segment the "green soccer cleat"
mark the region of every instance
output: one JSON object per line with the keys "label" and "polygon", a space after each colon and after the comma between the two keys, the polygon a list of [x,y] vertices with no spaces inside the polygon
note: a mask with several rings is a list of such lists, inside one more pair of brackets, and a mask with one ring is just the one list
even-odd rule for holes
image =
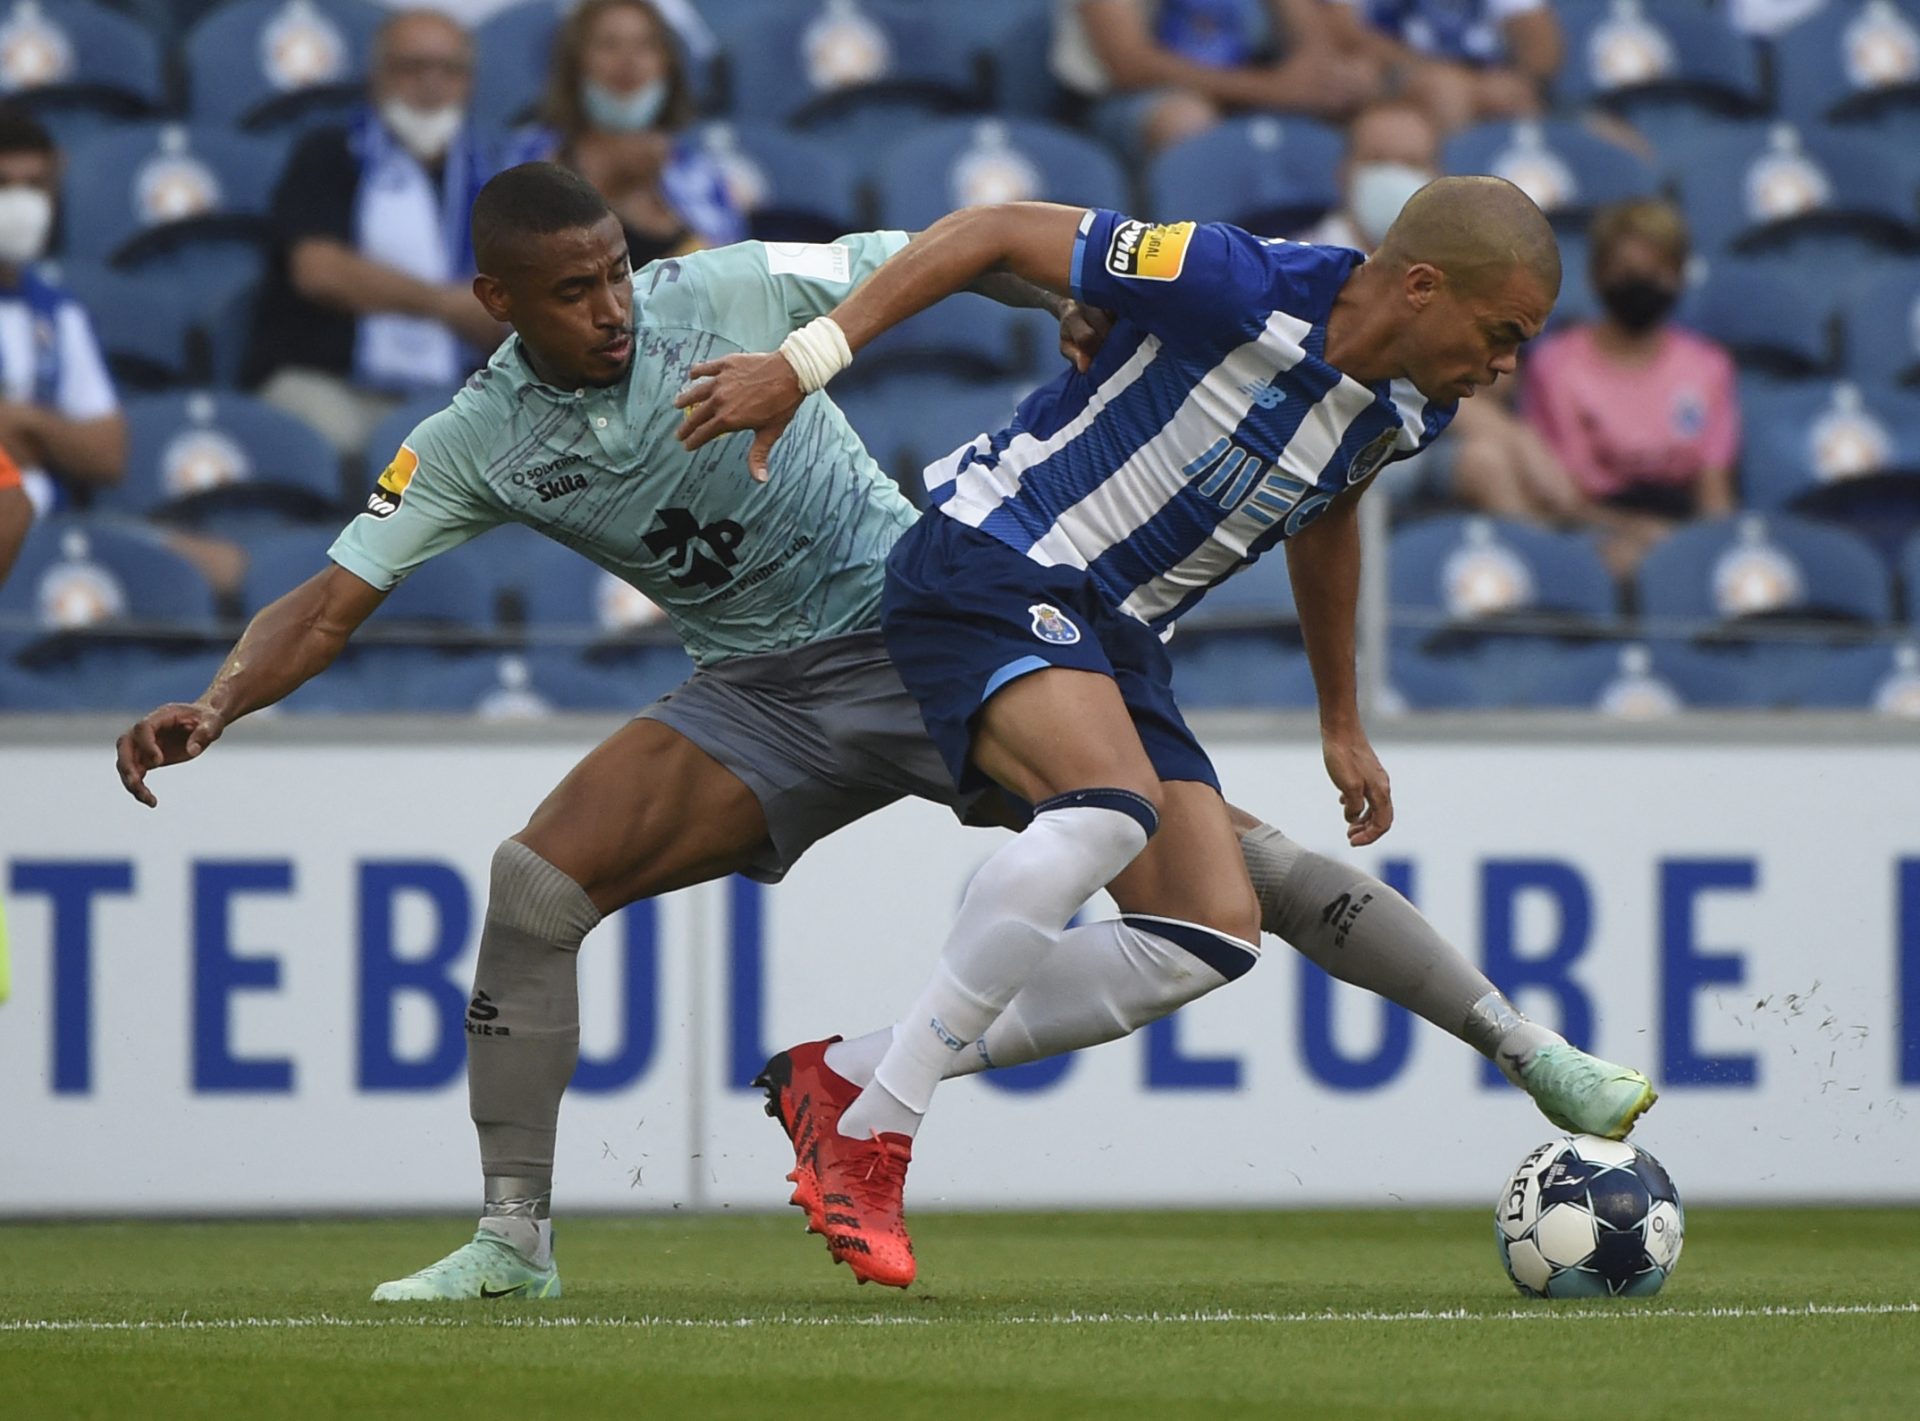
{"label": "green soccer cleat", "polygon": [[488,1300],[510,1298],[518,1300],[557,1299],[563,1293],[556,1265],[550,1260],[544,1268],[535,1267],[512,1245],[496,1234],[481,1228],[469,1242],[437,1262],[405,1278],[384,1282],[372,1292],[373,1302]]}
{"label": "green soccer cleat", "polygon": [[1556,1043],[1539,1046],[1518,1070],[1516,1083],[1527,1091],[1550,1123],[1577,1134],[1592,1134],[1615,1140],[1624,1139],[1657,1098],[1649,1080],[1639,1072],[1601,1060],[1569,1044]]}

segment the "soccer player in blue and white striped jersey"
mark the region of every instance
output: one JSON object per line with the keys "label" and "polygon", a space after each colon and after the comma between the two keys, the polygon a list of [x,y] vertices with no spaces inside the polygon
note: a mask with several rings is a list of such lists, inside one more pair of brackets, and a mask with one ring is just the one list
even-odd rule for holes
{"label": "soccer player in blue and white striped jersey", "polygon": [[[1371,260],[1351,250],[1268,241],[1223,224],[1154,225],[1112,213],[1029,203],[969,210],[943,220],[891,260],[835,310],[787,338],[780,352],[695,365],[683,441],[695,448],[728,430],[758,429],[749,462],[757,474],[790,415],[878,333],[991,270],[1004,269],[1113,314],[1115,324],[1097,359],[1029,396],[1008,429],[981,436],[927,470],[933,506],[890,555],[882,615],[888,651],[958,785],[997,784],[1033,807],[1030,825],[989,860],[970,886],[932,981],[895,1028],[866,1089],[810,1141],[813,1173],[834,1198],[861,1277],[911,1278],[913,1261],[898,1203],[912,1137],[955,1053],[974,1048],[1093,892],[1108,886],[1124,915],[1106,928],[1120,954],[1167,942],[1232,978],[1256,956],[1256,903],[1212,765],[1178,712],[1160,636],[1212,586],[1284,540],[1319,699],[1325,756],[1356,846],[1374,842],[1392,823],[1390,787],[1360,723],[1352,664],[1359,543],[1353,503],[1378,469],[1437,438],[1460,400],[1515,369],[1518,348],[1544,325],[1560,286],[1560,258],[1547,220],[1519,188],[1496,178],[1452,178],[1434,182],[1411,199]],[[1632,1114],[1652,1101],[1643,1079],[1633,1075]]]}

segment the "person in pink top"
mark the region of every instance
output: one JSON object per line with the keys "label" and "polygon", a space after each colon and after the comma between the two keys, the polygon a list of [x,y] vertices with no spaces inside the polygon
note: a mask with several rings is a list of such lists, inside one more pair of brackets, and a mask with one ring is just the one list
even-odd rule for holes
{"label": "person in pink top", "polygon": [[1681,520],[1727,514],[1735,505],[1734,473],[1740,422],[1733,363],[1725,350],[1713,341],[1670,323],[1690,249],[1684,218],[1666,201],[1640,200],[1603,209],[1591,224],[1590,275],[1605,312],[1598,321],[1551,336],[1525,363],[1523,413],[1565,470],[1565,489],[1553,479],[1530,479],[1518,495],[1536,506],[1512,511],[1556,522],[1586,523],[1600,529],[1609,565],[1623,575]]}

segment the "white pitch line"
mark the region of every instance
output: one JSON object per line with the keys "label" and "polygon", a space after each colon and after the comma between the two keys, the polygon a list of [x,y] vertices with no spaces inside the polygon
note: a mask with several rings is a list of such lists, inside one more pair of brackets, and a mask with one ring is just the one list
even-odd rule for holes
{"label": "white pitch line", "polygon": [[799,1314],[774,1314],[728,1318],[545,1316],[497,1316],[481,1319],[412,1314],[383,1317],[346,1317],[324,1313],[305,1316],[132,1320],[47,1319],[0,1320],[0,1333],[51,1332],[213,1332],[217,1331],[380,1328],[479,1329],[735,1330],[772,1327],[934,1327],[978,1324],[1041,1327],[1208,1324],[1295,1325],[1337,1323],[1399,1324],[1437,1322],[1532,1322],[1567,1318],[1625,1320],[1666,1319],[1740,1320],[1744,1319],[1908,1315],[1920,1314],[1920,1301],[1898,1303],[1773,1305],[1651,1309],[1532,1307],[1487,1312],[1467,1310],[1248,1312],[1239,1311],[1034,1314],[971,1318],[945,1318],[886,1314],[846,1317]]}

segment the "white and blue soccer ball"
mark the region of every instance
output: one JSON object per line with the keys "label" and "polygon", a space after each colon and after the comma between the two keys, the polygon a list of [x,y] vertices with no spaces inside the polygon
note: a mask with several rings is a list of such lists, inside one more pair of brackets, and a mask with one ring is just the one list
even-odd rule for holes
{"label": "white and blue soccer ball", "polygon": [[1651,1155],[1631,1144],[1588,1134],[1547,1142],[1528,1154],[1511,1176],[1495,1207],[1496,1237],[1505,1271],[1527,1297],[1567,1298],[1648,1297],[1658,1292],[1678,1261],[1684,1237],[1684,1212],[1670,1176]]}

